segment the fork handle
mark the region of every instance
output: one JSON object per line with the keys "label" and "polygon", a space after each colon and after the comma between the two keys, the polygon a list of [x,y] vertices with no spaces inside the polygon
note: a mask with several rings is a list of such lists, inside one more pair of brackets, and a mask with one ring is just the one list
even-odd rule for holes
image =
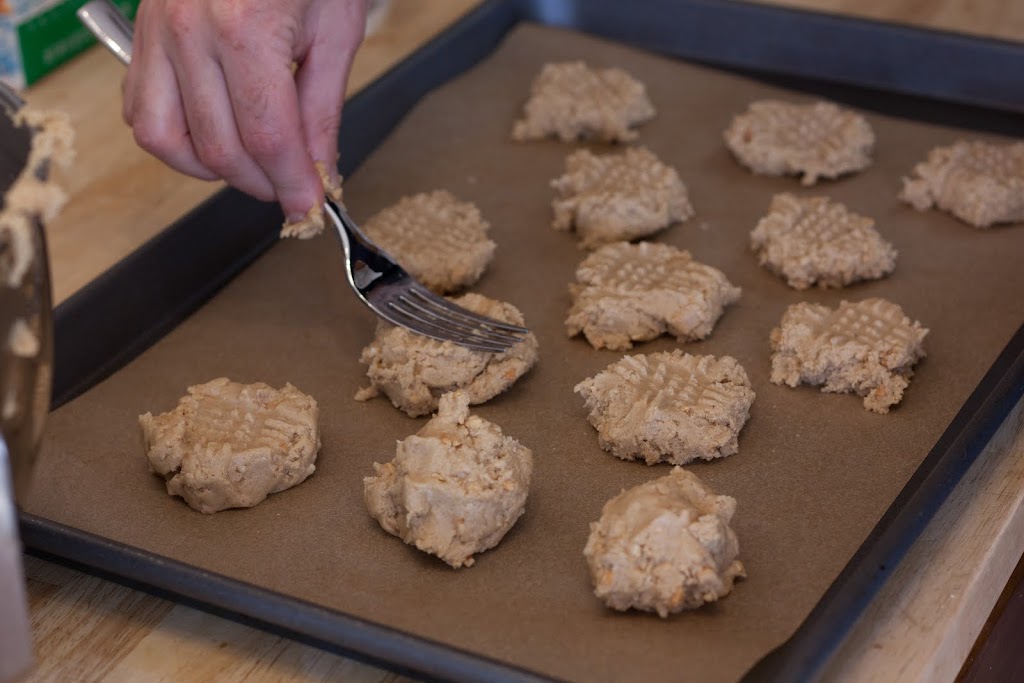
{"label": "fork handle", "polygon": [[366,281],[362,283],[352,283],[364,286],[370,282],[382,278],[389,279],[401,279],[408,276],[385,251],[371,241],[348,215],[345,210],[328,198],[324,204],[327,214],[333,221],[337,229],[339,238],[349,261],[360,269],[369,269],[367,273],[360,273],[359,277]]}

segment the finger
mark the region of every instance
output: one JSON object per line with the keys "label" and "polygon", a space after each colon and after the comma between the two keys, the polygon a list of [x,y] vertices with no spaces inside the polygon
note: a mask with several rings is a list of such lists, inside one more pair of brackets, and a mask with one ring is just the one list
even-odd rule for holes
{"label": "finger", "polygon": [[201,163],[233,186],[260,199],[271,200],[275,197],[273,184],[258,164],[245,149],[237,126],[225,76],[213,53],[198,46],[209,45],[212,41],[192,33],[206,30],[202,24],[190,23],[191,17],[175,15],[172,11],[166,26],[173,34],[169,44],[169,57],[175,67],[184,114],[194,151]]}
{"label": "finger", "polygon": [[361,0],[343,3],[323,3],[313,6],[320,11],[308,18],[307,27],[331,27],[326,31],[318,31],[311,37],[309,49],[296,74],[299,101],[309,152],[315,160],[324,162],[333,179],[337,180],[338,133],[351,65],[356,51],[362,40],[365,22],[365,3]]}
{"label": "finger", "polygon": [[229,34],[221,44],[221,61],[238,130],[244,147],[268,177],[288,220],[301,219],[313,206],[319,206],[323,200],[322,185],[306,145],[295,83],[291,68],[291,46],[282,44],[278,50],[271,46],[254,44],[248,32]]}
{"label": "finger", "polygon": [[218,179],[219,175],[200,161],[194,150],[185,115],[177,80],[170,62],[159,43],[148,39],[145,28],[136,31],[136,49],[124,82],[123,117],[132,130],[137,144],[179,172],[206,180]]}

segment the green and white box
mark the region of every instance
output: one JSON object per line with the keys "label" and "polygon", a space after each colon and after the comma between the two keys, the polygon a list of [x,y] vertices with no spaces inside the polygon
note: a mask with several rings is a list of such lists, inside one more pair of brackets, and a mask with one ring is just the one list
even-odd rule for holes
{"label": "green and white box", "polygon": [[[18,90],[32,83],[93,43],[94,39],[76,17],[76,11],[86,0],[0,0],[0,79]],[[134,15],[139,0],[116,0],[116,4],[130,16]]]}

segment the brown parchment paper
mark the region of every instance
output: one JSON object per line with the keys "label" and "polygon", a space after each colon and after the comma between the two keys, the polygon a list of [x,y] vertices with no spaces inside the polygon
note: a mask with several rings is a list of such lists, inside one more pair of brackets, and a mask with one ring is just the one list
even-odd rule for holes
{"label": "brown parchment paper", "polygon": [[[422,101],[346,185],[346,200],[357,221],[409,194],[443,187],[480,207],[499,246],[493,263],[476,290],[517,304],[540,340],[540,364],[508,392],[475,410],[533,449],[536,469],[526,513],[496,549],[480,555],[475,566],[457,571],[384,533],[364,510],[361,479],[393,455],[395,441],[416,431],[425,421],[408,418],[382,399],[360,404],[352,396],[365,381],[358,354],[371,337],[375,321],[348,290],[333,237],[281,242],[200,310],[126,368],[52,415],[28,512],[276,591],[545,674],[573,680],[734,680],[797,628],[903,486],[1024,318],[1024,225],[978,231],[942,213],[918,213],[896,199],[901,177],[932,148],[971,133],[866,113],[878,137],[875,165],[858,175],[803,190],[795,178],[756,177],[737,165],[722,143],[721,130],[752,100],[769,96],[808,99],[744,78],[677,62],[571,32],[526,25],[515,29],[492,57]],[[739,500],[734,524],[749,577],[717,604],[671,618],[608,611],[593,596],[581,548],[605,501],[624,488],[667,473],[669,467],[619,461],[601,450],[572,386],[621,357],[564,335],[568,284],[582,256],[572,235],[551,230],[550,183],[573,146],[556,142],[514,143],[508,137],[533,77],[544,62],[576,58],[625,68],[646,83],[659,116],[640,130],[640,142],[678,169],[689,189],[697,216],[657,236],[723,270],[744,292],[707,341],[685,345],[693,353],[732,354],[745,366],[757,395],[736,456],[691,467],[717,490]],[[242,381],[291,382],[320,402],[323,447],[314,476],[252,509],[203,516],[166,495],[162,480],[148,472],[136,420],[139,412],[170,410],[188,385],[220,376]],[[828,303],[884,295],[930,329],[927,352],[902,403],[886,416],[867,412],[858,397],[769,384],[768,334],[788,304],[806,299]],[[887,279],[838,291],[797,292],[757,265],[749,247],[749,232],[778,191],[828,195],[877,220],[878,228],[899,250],[897,270]],[[638,346],[635,353],[669,349],[678,344],[667,338]]]}

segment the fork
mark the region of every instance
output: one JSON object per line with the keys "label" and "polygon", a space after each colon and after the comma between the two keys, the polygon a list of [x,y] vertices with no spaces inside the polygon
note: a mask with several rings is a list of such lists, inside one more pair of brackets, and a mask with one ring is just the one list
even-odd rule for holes
{"label": "fork", "polygon": [[[498,353],[508,350],[530,332],[526,328],[482,315],[457,305],[423,286],[365,234],[340,206],[325,197],[325,213],[336,229],[345,257],[347,279],[360,300],[380,317],[393,324],[434,339],[452,342],[475,350]],[[126,66],[132,58],[133,23],[109,0],[90,0],[77,10],[78,18],[109,51]]]}

